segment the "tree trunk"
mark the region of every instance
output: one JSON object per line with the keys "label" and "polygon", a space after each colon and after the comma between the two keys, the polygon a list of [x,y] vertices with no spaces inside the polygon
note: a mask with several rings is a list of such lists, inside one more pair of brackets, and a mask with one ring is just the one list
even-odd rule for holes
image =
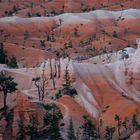
{"label": "tree trunk", "polygon": [[54,77],[58,76],[57,75],[57,63],[55,58],[55,68]]}
{"label": "tree trunk", "polygon": [[58,78],[62,77],[61,76],[61,63],[59,58],[58,63]]}
{"label": "tree trunk", "polygon": [[51,80],[53,76],[53,72],[51,58],[50,60],[50,78]]}
{"label": "tree trunk", "polygon": [[54,91],[56,89],[55,84],[55,80],[53,75],[52,82],[53,80],[53,85]]}
{"label": "tree trunk", "polygon": [[4,91],[4,109],[8,108],[7,107],[6,101],[7,95],[6,91],[5,93]]}
{"label": "tree trunk", "polygon": [[36,86],[38,91],[39,101],[41,100],[40,89],[39,85],[35,82],[35,86]]}
{"label": "tree trunk", "polygon": [[39,101],[41,100],[40,93],[39,89],[38,91]]}
{"label": "tree trunk", "polygon": [[119,126],[118,131],[118,135],[120,136],[121,135],[120,128]]}

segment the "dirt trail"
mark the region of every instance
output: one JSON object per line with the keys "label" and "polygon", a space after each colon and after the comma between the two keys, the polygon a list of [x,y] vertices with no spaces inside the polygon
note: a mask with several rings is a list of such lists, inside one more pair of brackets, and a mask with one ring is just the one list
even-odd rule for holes
{"label": "dirt trail", "polygon": [[21,94],[22,93],[27,96],[33,98],[32,102],[41,103],[49,104],[47,103],[49,102],[50,103],[54,103],[59,106],[63,107],[65,110],[65,114],[63,114],[64,116],[64,120],[69,120],[69,111],[68,107],[64,104],[57,101],[56,101],[49,99],[44,99],[44,101],[42,102],[38,100],[38,96],[37,95],[33,95],[33,94],[29,92],[36,90],[37,89],[31,89],[27,90],[21,90]]}

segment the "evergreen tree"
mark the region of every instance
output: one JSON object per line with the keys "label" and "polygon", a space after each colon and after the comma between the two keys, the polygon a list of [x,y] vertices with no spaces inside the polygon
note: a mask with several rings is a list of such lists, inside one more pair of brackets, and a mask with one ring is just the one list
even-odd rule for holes
{"label": "evergreen tree", "polygon": [[27,134],[30,138],[30,140],[35,140],[36,139],[37,140],[38,134],[38,123],[37,119],[33,116],[31,116],[30,121],[27,127]]}
{"label": "evergreen tree", "polygon": [[4,50],[4,48],[3,43],[0,43],[0,62],[1,64],[5,64],[7,61],[7,56]]}
{"label": "evergreen tree", "polygon": [[45,43],[45,40],[40,40],[40,46],[43,50],[46,46]]}
{"label": "evergreen tree", "polygon": [[67,44],[67,48],[72,48],[73,46],[72,42],[70,40]]}
{"label": "evergreen tree", "polygon": [[84,124],[79,128],[81,128],[83,132],[82,131],[83,135],[83,140],[97,140],[99,138],[99,134],[97,132],[96,128],[92,122],[89,118],[88,116],[83,116],[84,122]]}
{"label": "evergreen tree", "polygon": [[105,140],[112,140],[114,132],[115,132],[115,127],[109,127],[107,126],[105,130]]}
{"label": "evergreen tree", "polygon": [[50,136],[48,140],[63,140],[61,136],[60,130],[59,127],[59,123],[57,119],[57,116],[55,115],[53,115],[53,119],[52,124],[50,130],[49,136]]}
{"label": "evergreen tree", "polygon": [[15,56],[13,56],[9,59],[8,64],[8,66],[11,68],[18,68],[17,61]]}
{"label": "evergreen tree", "polygon": [[71,88],[71,83],[69,73],[68,66],[67,64],[65,71],[64,80],[63,89],[65,92],[69,92]]}
{"label": "evergreen tree", "polygon": [[114,121],[117,121],[118,134],[120,137],[121,133],[120,131],[121,127],[121,117],[120,119],[119,115],[116,114],[114,119],[116,120]]}
{"label": "evergreen tree", "polygon": [[128,129],[128,125],[129,121],[127,117],[125,117],[123,123],[122,121],[122,125],[126,130],[127,132]]}
{"label": "evergreen tree", "polygon": [[23,120],[21,119],[18,123],[18,132],[16,138],[16,140],[26,140],[26,131],[24,130],[26,130]]}
{"label": "evergreen tree", "polygon": [[138,124],[138,119],[136,114],[135,113],[132,117],[132,121],[131,121],[133,129],[133,132],[137,130]]}
{"label": "evergreen tree", "polygon": [[7,107],[6,102],[8,92],[9,93],[11,93],[17,90],[16,85],[17,87],[17,83],[14,82],[14,78],[10,77],[12,76],[8,76],[5,74],[6,73],[2,71],[0,74],[0,91],[2,91],[4,96],[4,109],[8,108]]}
{"label": "evergreen tree", "polygon": [[73,124],[72,118],[71,118],[69,123],[68,132],[68,136],[67,134],[68,140],[76,140],[76,138]]}
{"label": "evergreen tree", "polygon": [[61,136],[59,125],[60,121],[63,117],[62,114],[59,109],[55,104],[52,104],[52,105],[45,107],[47,106],[43,107],[47,110],[46,111],[44,118],[44,127],[45,125],[48,140],[63,140]]}
{"label": "evergreen tree", "polygon": [[13,8],[12,12],[13,10],[13,13],[17,13],[18,11],[18,9],[14,4]]}
{"label": "evergreen tree", "polygon": [[62,93],[73,97],[74,95],[78,95],[77,94],[76,90],[72,87],[71,83],[70,78],[68,67],[68,66],[67,64],[64,77],[63,90],[62,91],[64,92]]}

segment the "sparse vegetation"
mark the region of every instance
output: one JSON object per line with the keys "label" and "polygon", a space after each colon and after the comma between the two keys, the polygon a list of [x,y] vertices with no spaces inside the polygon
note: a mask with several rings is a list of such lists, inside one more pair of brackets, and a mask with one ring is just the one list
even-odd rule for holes
{"label": "sparse vegetation", "polygon": [[[139,7],[138,0],[134,1],[128,0],[116,0],[119,2],[114,2],[109,0],[102,2],[98,0],[91,2],[93,0],[81,0],[81,2],[73,0],[64,0],[57,2],[57,0],[18,1],[14,0],[0,0],[0,17],[0,85],[1,100],[0,119],[0,140],[2,133],[2,138],[8,140],[16,139],[17,140],[116,140],[128,140],[135,133],[140,131],[139,96],[140,87],[139,86],[139,69],[134,69],[139,65],[130,57],[135,53],[134,49],[139,42],[135,43],[134,41],[139,34],[137,18],[139,14],[137,12]],[[136,8],[128,10],[122,11],[129,7]],[[18,94],[9,95],[14,92]],[[110,9],[115,11],[111,13]],[[134,112],[135,108],[139,109]],[[127,49],[124,47],[132,47]],[[123,10],[117,12],[116,10]]]}

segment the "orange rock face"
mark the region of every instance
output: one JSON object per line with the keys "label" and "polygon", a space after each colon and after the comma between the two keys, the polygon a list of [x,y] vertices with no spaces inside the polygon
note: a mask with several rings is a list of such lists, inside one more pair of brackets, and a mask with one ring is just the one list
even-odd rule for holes
{"label": "orange rock face", "polygon": [[[73,59],[85,59],[102,53],[103,49],[107,48],[107,51],[114,51],[130,46],[136,48],[135,41],[139,36],[140,29],[139,24],[139,11],[133,11],[133,9],[138,9],[140,6],[139,0],[132,0],[134,1],[126,0],[99,0],[101,1],[93,0],[72,0],[66,1],[68,0],[43,1],[39,0],[31,1],[21,1],[11,0],[9,1],[4,1],[0,2],[0,13],[1,17],[0,22],[0,34],[1,36],[0,41],[5,43],[5,49],[10,56],[13,55],[17,57],[19,62],[27,66],[34,66],[41,63],[42,59],[53,57],[58,53],[62,56],[68,55]],[[116,11],[116,13],[101,11],[97,10],[109,10]],[[9,10],[13,15],[18,17],[8,17]],[[23,48],[32,48],[27,51]],[[42,39],[44,42],[43,47],[41,43]],[[69,47],[69,42],[73,43]],[[21,53],[21,57],[17,56]],[[82,14],[75,14],[80,12]],[[84,13],[90,11],[90,13]],[[31,59],[33,55],[34,59]],[[28,53],[32,52],[33,54]],[[131,9],[128,11],[126,10]],[[35,18],[28,18],[33,17]]]}

